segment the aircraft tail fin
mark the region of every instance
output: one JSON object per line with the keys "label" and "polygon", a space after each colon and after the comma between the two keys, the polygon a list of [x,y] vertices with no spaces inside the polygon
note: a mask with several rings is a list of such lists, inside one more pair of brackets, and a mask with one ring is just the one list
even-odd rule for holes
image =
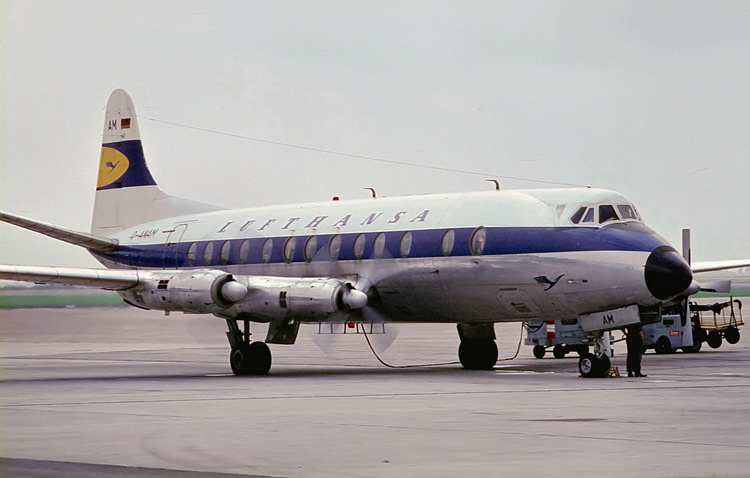
{"label": "aircraft tail fin", "polygon": [[150,172],[145,159],[135,107],[129,95],[123,89],[116,89],[110,96],[106,109],[93,219],[91,232],[99,236],[105,236],[130,226],[166,217],[217,210],[221,208],[166,195],[159,187]]}

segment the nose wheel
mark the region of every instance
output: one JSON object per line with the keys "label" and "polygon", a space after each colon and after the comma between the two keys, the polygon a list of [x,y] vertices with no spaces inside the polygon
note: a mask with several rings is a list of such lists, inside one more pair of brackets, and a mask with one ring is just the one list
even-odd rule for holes
{"label": "nose wheel", "polygon": [[611,353],[610,338],[609,331],[603,332],[595,332],[589,335],[589,339],[593,341],[594,349],[594,353],[585,352],[580,355],[578,366],[581,376],[587,378],[597,378],[606,376],[611,366],[611,362],[609,357]]}
{"label": "nose wheel", "polygon": [[609,357],[605,354],[598,356],[591,353],[587,353],[580,357],[578,366],[581,376],[588,378],[596,378],[605,376],[611,365]]}

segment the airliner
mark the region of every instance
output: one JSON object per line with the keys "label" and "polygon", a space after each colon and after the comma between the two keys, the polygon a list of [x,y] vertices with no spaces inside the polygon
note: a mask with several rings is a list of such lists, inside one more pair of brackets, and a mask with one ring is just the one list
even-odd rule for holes
{"label": "airliner", "polygon": [[[621,325],[638,322],[659,312],[661,304],[672,302],[700,289],[692,273],[750,265],[750,260],[690,266],[671,245],[646,225],[632,202],[617,192],[592,188],[505,190],[396,197],[377,197],[238,209],[226,209],[164,194],[151,174],[145,159],[136,112],[129,94],[119,88],[111,94],[106,109],[91,231],[81,232],[8,213],[0,213],[1,220],[87,249],[105,268],[93,269],[8,265],[0,266],[0,279],[76,285],[117,291],[126,303],[143,309],[211,315],[227,321],[231,370],[238,375],[267,375],[271,366],[270,344],[294,344],[301,323],[341,323],[410,322],[456,323],[460,340],[458,355],[464,369],[492,369],[498,357],[494,324],[498,322],[598,317]],[[610,362],[599,346],[581,358],[578,366],[583,376],[602,376]],[[251,340],[250,323],[268,323],[266,340]]]}

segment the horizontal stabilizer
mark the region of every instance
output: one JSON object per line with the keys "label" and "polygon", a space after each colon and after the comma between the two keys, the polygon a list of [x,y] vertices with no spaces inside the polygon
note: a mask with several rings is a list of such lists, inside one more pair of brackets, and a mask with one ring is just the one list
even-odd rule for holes
{"label": "horizontal stabilizer", "polygon": [[116,270],[50,267],[42,266],[22,266],[0,265],[0,279],[40,283],[48,283],[80,286],[112,290],[124,290],[139,284],[139,275],[137,270]]}
{"label": "horizontal stabilizer", "polygon": [[104,252],[111,252],[117,250],[118,246],[118,240],[96,236],[86,233],[75,231],[50,224],[6,213],[0,212],[0,221],[1,221],[43,234],[58,240],[86,248],[86,249]]}
{"label": "horizontal stabilizer", "polygon": [[748,267],[750,267],[750,259],[739,259],[737,260],[707,261],[701,262],[692,262],[691,267],[694,273],[708,272],[715,271]]}

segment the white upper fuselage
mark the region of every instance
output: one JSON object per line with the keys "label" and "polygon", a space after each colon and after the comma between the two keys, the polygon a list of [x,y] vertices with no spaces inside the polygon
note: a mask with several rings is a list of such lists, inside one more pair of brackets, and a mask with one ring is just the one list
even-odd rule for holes
{"label": "white upper fuselage", "polygon": [[[648,305],[658,303],[644,283],[644,266],[651,251],[667,243],[642,224],[629,200],[615,192],[598,189],[553,189],[496,191],[336,201],[215,211],[163,219],[128,227],[110,236],[121,242],[119,252],[96,255],[109,268],[208,268],[246,275],[347,278],[362,288],[375,288],[380,311],[393,320],[472,322],[574,317],[580,314],[635,304]],[[605,222],[605,209],[618,211],[619,216]]]}

